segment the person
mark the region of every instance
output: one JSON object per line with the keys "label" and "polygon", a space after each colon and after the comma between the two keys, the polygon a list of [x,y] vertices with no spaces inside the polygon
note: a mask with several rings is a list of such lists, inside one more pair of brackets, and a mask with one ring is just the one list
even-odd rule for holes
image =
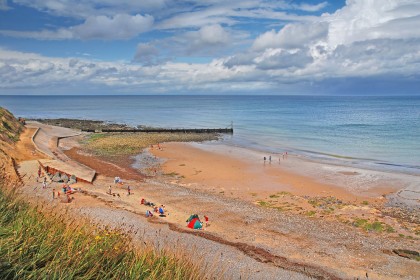
{"label": "person", "polygon": [[108,191],[108,194],[112,194],[112,189],[110,184]]}
{"label": "person", "polygon": [[127,188],[128,195],[131,195],[131,189],[129,185]]}
{"label": "person", "polygon": [[41,176],[41,167],[39,167],[38,172],[38,178],[42,177]]}
{"label": "person", "polygon": [[266,162],[266,157],[264,155],[263,160],[264,158],[264,162]]}
{"label": "person", "polygon": [[206,226],[207,228],[209,221],[209,217],[205,215],[204,215]]}
{"label": "person", "polygon": [[271,164],[271,154],[269,157],[269,161]]}
{"label": "person", "polygon": [[53,188],[52,195],[53,199],[55,199],[55,188]]}
{"label": "person", "polygon": [[44,180],[42,185],[43,187],[44,190],[47,186],[46,181]]}
{"label": "person", "polygon": [[150,210],[146,210],[146,217],[153,217],[153,214]]}
{"label": "person", "polygon": [[145,199],[143,197],[141,200],[141,204],[145,204]]}
{"label": "person", "polygon": [[164,209],[161,207],[159,207],[159,213],[160,215],[164,215]]}

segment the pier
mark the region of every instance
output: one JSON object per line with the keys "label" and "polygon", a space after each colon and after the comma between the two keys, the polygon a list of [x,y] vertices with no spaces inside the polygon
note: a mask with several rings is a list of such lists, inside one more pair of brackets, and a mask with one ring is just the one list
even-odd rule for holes
{"label": "pier", "polygon": [[121,133],[125,132],[142,133],[214,133],[233,134],[233,128],[217,128],[211,129],[213,128],[192,129],[188,129],[184,128],[180,129],[166,129],[154,128],[152,129],[104,129],[100,130],[88,129],[80,129],[84,132],[103,133]]}

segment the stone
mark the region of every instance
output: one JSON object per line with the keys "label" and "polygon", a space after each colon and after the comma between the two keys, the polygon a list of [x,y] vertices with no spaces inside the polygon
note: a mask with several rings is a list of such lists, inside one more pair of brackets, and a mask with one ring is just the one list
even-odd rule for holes
{"label": "stone", "polygon": [[64,183],[67,183],[69,181],[69,177],[65,174],[62,174],[61,179]]}
{"label": "stone", "polygon": [[61,175],[58,171],[52,178],[52,181],[55,182],[59,182],[63,179],[61,179]]}
{"label": "stone", "polygon": [[394,249],[393,252],[398,255],[402,257],[411,259],[415,260],[419,260],[420,259],[420,255],[419,252],[413,250],[399,249]]}

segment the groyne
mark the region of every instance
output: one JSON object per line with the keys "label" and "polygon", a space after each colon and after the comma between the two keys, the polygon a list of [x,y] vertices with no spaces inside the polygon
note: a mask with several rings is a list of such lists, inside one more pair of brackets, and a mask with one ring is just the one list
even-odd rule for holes
{"label": "groyne", "polygon": [[125,132],[142,133],[214,133],[233,134],[233,128],[219,128],[211,129],[213,128],[191,129],[183,129],[185,128],[179,129],[125,129],[102,129],[98,130],[90,129],[82,129],[84,128],[80,129],[84,132],[103,133],[121,133]]}

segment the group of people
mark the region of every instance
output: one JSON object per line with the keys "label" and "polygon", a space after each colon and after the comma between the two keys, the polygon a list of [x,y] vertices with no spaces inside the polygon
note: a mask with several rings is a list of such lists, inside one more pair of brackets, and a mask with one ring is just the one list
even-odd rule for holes
{"label": "group of people", "polygon": [[[142,205],[153,207],[154,214],[155,213],[159,213],[160,216],[164,217],[166,212],[165,209],[165,205],[161,204],[159,207],[155,205],[155,203],[148,201],[146,201],[143,197],[140,202],[140,204],[144,204]],[[153,215],[153,214],[150,210],[146,210],[146,217],[152,217]],[[168,214],[169,216],[169,213]]]}
{"label": "group of people", "polygon": [[[283,153],[282,153],[280,158],[279,156],[279,164],[282,158],[284,160],[287,159],[288,155],[288,152],[287,151]],[[272,157],[270,154],[268,158],[269,163],[273,162],[272,161]],[[267,157],[265,156],[263,157],[264,163],[265,164],[267,160]]]}
{"label": "group of people", "polygon": [[[141,198],[140,203],[140,204],[151,207],[153,208],[151,210],[147,209],[145,213],[146,218],[153,217],[154,215],[158,215],[161,217],[167,217],[165,216],[170,214],[165,210],[165,205],[161,204],[162,205],[158,206],[154,203],[150,201],[148,201],[144,198]],[[112,192],[112,187],[110,184],[108,189],[107,194],[120,197],[120,195]],[[115,177],[114,180],[114,184],[122,184],[122,181],[120,177]],[[133,195],[131,187],[128,184],[126,188],[127,190],[127,195]],[[206,228],[209,224],[209,217],[205,215],[204,216]]]}

